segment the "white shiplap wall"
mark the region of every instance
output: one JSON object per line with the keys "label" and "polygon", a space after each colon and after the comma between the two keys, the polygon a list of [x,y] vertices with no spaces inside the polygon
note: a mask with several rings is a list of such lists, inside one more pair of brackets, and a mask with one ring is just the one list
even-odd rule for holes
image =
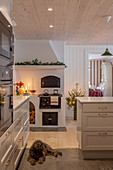
{"label": "white shiplap wall", "polygon": [[[75,87],[75,84],[78,83],[79,83],[79,89],[80,87],[83,91],[85,90],[86,92],[86,96],[88,93],[88,54],[91,53],[104,53],[107,46],[109,50],[113,55],[113,45],[106,46],[104,45],[71,45],[67,45],[67,43],[64,47],[64,62],[67,66],[67,68],[65,70],[65,95],[68,96],[68,91]],[[71,112],[67,111],[67,117],[69,117],[73,114]]]}

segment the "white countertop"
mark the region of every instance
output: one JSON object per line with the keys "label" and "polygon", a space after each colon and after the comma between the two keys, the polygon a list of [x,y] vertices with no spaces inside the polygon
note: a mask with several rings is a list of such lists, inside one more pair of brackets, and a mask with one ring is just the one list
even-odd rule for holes
{"label": "white countertop", "polygon": [[13,108],[14,110],[25,101],[30,97],[28,96],[13,96]]}
{"label": "white countertop", "polygon": [[80,103],[98,103],[101,102],[99,103],[103,102],[110,103],[108,102],[113,102],[113,97],[78,97],[75,99],[79,100]]}

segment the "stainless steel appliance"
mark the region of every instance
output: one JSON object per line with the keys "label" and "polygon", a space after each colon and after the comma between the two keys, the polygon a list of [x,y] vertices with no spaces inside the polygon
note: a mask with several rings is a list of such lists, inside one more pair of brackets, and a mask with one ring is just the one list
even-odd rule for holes
{"label": "stainless steel appliance", "polygon": [[13,40],[12,27],[5,17],[4,17],[2,13],[0,11],[0,136],[7,130],[12,123],[13,119],[13,71],[12,67],[13,63]]}

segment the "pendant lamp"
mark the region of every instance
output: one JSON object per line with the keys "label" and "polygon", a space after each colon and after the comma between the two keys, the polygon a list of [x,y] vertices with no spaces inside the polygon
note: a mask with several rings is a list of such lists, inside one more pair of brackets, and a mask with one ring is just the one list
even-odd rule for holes
{"label": "pendant lamp", "polygon": [[113,56],[108,50],[108,48],[106,48],[106,51],[100,56]]}

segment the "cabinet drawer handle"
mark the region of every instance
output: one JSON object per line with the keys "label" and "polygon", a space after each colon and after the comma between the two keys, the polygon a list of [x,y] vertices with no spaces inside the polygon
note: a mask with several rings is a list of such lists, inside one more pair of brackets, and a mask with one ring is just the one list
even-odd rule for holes
{"label": "cabinet drawer handle", "polygon": [[19,139],[18,142],[19,143],[23,140],[21,139]]}
{"label": "cabinet drawer handle", "polygon": [[9,160],[4,164],[7,166],[10,164],[11,160]]}
{"label": "cabinet drawer handle", "polygon": [[102,110],[107,109],[107,107],[97,107]]}
{"label": "cabinet drawer handle", "polygon": [[102,116],[107,116],[109,114],[105,113],[100,113],[97,115]]}
{"label": "cabinet drawer handle", "polygon": [[9,132],[5,133],[5,136],[7,136],[12,132],[8,131]]}
{"label": "cabinet drawer handle", "polygon": [[28,109],[25,110],[28,111]]}
{"label": "cabinet drawer handle", "polygon": [[21,118],[18,118],[18,120],[21,120]]}
{"label": "cabinet drawer handle", "polygon": [[6,135],[4,136],[8,136],[8,132],[4,134]]}
{"label": "cabinet drawer handle", "polygon": [[25,104],[28,105],[28,102]]}
{"label": "cabinet drawer handle", "polygon": [[102,135],[107,135],[107,132],[103,133],[98,132],[100,133],[97,134]]}
{"label": "cabinet drawer handle", "polygon": [[28,126],[27,124],[26,128],[30,127]]}
{"label": "cabinet drawer handle", "polygon": [[48,118],[49,121],[53,120],[51,119],[53,118]]}
{"label": "cabinet drawer handle", "polygon": [[18,113],[22,112],[20,111],[22,110],[18,110]]}

